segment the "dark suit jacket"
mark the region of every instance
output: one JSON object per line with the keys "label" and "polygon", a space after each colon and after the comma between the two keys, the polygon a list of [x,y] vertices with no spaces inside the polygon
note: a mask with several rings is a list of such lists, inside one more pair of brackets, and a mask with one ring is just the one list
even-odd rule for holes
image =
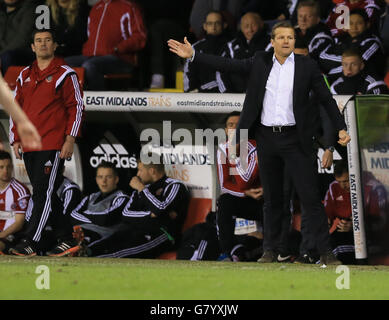
{"label": "dark suit jacket", "polygon": [[[307,57],[299,55],[295,55],[295,67],[293,97],[293,110],[300,141],[302,147],[305,152],[309,154],[312,152],[312,138],[315,134],[316,122],[319,117],[319,105],[312,106],[309,102],[309,95],[312,90],[320,102],[326,110],[336,130],[346,129],[346,125],[337,105],[325,83],[319,68],[315,61]],[[260,125],[260,121],[267,81],[273,64],[273,53],[258,51],[252,58],[241,60],[230,59],[196,52],[193,63],[200,63],[221,71],[248,74],[249,78],[248,86],[244,103],[237,130],[237,141],[239,141],[239,129],[246,129],[251,131]]]}

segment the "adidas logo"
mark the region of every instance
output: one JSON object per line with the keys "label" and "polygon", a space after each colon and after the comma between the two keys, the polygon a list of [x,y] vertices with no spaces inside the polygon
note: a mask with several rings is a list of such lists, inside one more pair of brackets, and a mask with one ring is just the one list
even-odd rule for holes
{"label": "adidas logo", "polygon": [[27,83],[25,82],[30,82],[31,80],[29,76],[24,82]]}
{"label": "adidas logo", "polygon": [[[137,162],[135,156],[130,157],[129,154],[122,144],[113,136],[111,132],[104,133],[104,138],[100,141],[98,146],[93,150],[94,155],[90,159],[90,165],[95,168],[103,161],[115,163],[117,168],[130,168],[134,169],[137,168]],[[110,141],[116,141],[114,142],[111,143]]]}
{"label": "adidas logo", "polygon": [[335,199],[338,201],[343,201],[344,200],[342,195],[341,195]]}
{"label": "adidas logo", "polygon": [[44,166],[47,167],[53,166],[51,161],[50,160],[46,162]]}

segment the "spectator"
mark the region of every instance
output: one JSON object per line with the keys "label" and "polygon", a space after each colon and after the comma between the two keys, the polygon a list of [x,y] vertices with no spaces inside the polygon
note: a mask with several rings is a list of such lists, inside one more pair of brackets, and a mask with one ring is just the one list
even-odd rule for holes
{"label": "spectator", "polygon": [[[138,162],[138,174],[130,180],[130,185],[134,190],[130,197],[129,201],[122,212],[122,222],[116,231],[108,237],[96,242],[93,247],[89,246],[87,251],[87,255],[92,256],[124,258],[123,257],[133,258],[137,257],[148,258],[154,258],[166,251],[175,248],[175,244],[179,243],[181,231],[187,212],[189,200],[189,194],[187,189],[180,181],[172,179],[166,177],[164,166],[161,162],[146,164],[142,162]],[[83,234],[81,229],[78,234]]]}
{"label": "spectator", "polygon": [[[226,88],[220,72],[213,71],[206,67],[188,62],[187,60],[184,69],[184,88],[185,92],[199,91],[200,92],[213,92],[222,93],[226,91]],[[221,55],[224,47],[229,39],[229,38],[225,32],[226,25],[220,12],[211,11],[207,16],[203,26],[204,30],[206,34],[205,38],[193,44],[194,49],[200,52],[218,55]]]}
{"label": "spectator", "polygon": [[[30,197],[30,191],[26,186],[14,178],[12,176],[13,166],[11,157],[9,153],[5,151],[0,151],[0,212],[2,216],[0,219],[0,256],[3,252],[7,252],[11,245],[15,243],[18,236],[18,232],[22,230],[24,224],[25,214]],[[9,215],[8,219],[3,219],[6,218],[4,214]]]}
{"label": "spectator", "polygon": [[82,52],[82,47],[87,38],[87,24],[90,8],[85,0],[45,0],[50,9],[51,19],[51,27],[55,30],[58,47],[56,50],[56,54],[63,57],[66,57],[74,55],[80,55]]}
{"label": "spectator", "polygon": [[318,63],[323,73],[326,72],[325,67],[321,62],[320,57],[324,51],[333,46],[333,40],[330,31],[326,25],[320,21],[320,6],[316,1],[310,0],[300,1],[297,7],[297,18],[296,37],[296,41],[305,43],[308,49],[309,55],[312,58]]}
{"label": "spectator", "polygon": [[[217,218],[218,236],[220,245],[221,253],[219,260],[238,261],[241,259],[242,255],[235,252],[237,240],[234,236],[235,224],[236,217],[258,221],[263,221],[263,191],[259,179],[256,144],[254,140],[249,140],[246,162],[244,167],[241,158],[231,159],[228,146],[228,142],[233,137],[240,117],[240,112],[232,112],[227,117],[225,123],[225,130],[227,138],[227,142],[220,144],[217,153],[218,174],[221,191],[221,195],[217,202]],[[260,242],[257,247],[260,247]]]}
{"label": "spectator", "polygon": [[71,56],[65,59],[70,66],[85,68],[86,88],[90,90],[99,91],[105,89],[104,84],[104,75],[111,73],[129,73],[133,71],[134,67],[137,63],[137,52],[145,47],[146,39],[146,33],[141,12],[139,8],[134,2],[117,0],[101,0],[92,7],[89,15],[88,32],[88,40],[83,46],[82,55],[76,56]]}
{"label": "spectator", "polygon": [[62,182],[62,169],[65,159],[72,157],[73,153],[75,140],[79,136],[83,118],[84,106],[76,72],[65,64],[63,59],[55,57],[54,53],[57,45],[54,40],[53,31],[43,29],[34,31],[32,49],[36,55],[36,61],[30,66],[22,70],[18,78],[16,88],[16,99],[31,121],[37,127],[42,139],[42,149],[38,151],[27,148],[22,148],[16,128],[11,119],[10,141],[17,159],[23,158],[28,175],[34,191],[32,196],[33,204],[30,220],[24,238],[11,252],[16,255],[27,256],[36,255],[42,233],[47,223],[48,219],[53,220],[54,230],[59,245],[49,253],[56,255],[67,254],[67,249],[72,245],[71,226],[66,221],[62,213],[60,200],[55,192]]}
{"label": "spectator", "polygon": [[175,87],[176,75],[177,68],[181,68],[180,64],[180,60],[169,52],[166,43],[172,34],[177,38],[181,39],[188,33],[189,27],[189,17],[192,6],[191,1],[173,0],[138,0],[144,11],[145,22],[148,32],[148,42],[146,46],[147,50],[145,50],[150,59],[150,67],[151,79],[150,88],[154,88]]}
{"label": "spectator", "polygon": [[[313,0],[319,5],[320,19],[322,21],[326,20],[328,16],[335,4],[332,0]],[[290,0],[289,2],[289,6],[290,20],[294,26],[297,22],[297,8],[300,3],[306,1],[304,0]]]}
{"label": "spectator", "polygon": [[[271,38],[268,35],[263,21],[259,14],[251,12],[247,12],[241,19],[240,30],[234,39],[227,43],[226,47],[222,55],[234,59],[243,59],[252,57],[256,51],[265,50]],[[239,93],[245,92],[247,88],[247,78],[238,74],[232,75],[224,75],[228,92]]]}
{"label": "spectator", "polygon": [[344,51],[349,48],[358,48],[360,51],[366,68],[369,73],[383,77],[385,72],[385,59],[382,42],[379,38],[370,31],[368,17],[365,11],[361,9],[356,9],[350,12],[350,29],[347,29],[347,32],[339,36],[337,43],[333,48],[328,48],[327,52],[326,52],[321,55],[321,63],[327,65],[326,69],[329,70],[329,75],[333,76],[341,72],[341,56]]}
{"label": "spectator", "polygon": [[[334,177],[335,175],[335,181],[330,185],[324,201],[325,209],[329,220],[330,226],[331,242],[334,253],[343,264],[355,264],[354,239],[352,227],[352,219],[350,190],[348,166],[346,162],[342,161],[335,164]],[[369,185],[365,185],[364,190],[364,200],[365,212],[374,215],[378,210],[378,199],[376,194]]]}
{"label": "spectator", "polygon": [[336,24],[338,17],[342,14],[335,12],[339,6],[345,6],[349,8],[350,12],[355,9],[363,9],[368,16],[368,20],[371,28],[374,32],[378,30],[378,26],[379,18],[382,13],[383,9],[380,4],[379,0],[344,0],[346,1],[336,3],[336,5],[332,11],[329,15],[326,22],[327,25],[330,29],[333,36],[339,36],[346,31],[338,29]]}
{"label": "spectator", "polygon": [[353,95],[360,94],[385,94],[389,92],[385,82],[383,80],[369,74],[364,70],[365,66],[365,62],[363,60],[361,55],[357,49],[347,49],[342,56],[342,70],[343,74],[338,78],[332,82],[331,89],[332,94],[342,94],[344,95],[349,94]]}
{"label": "spectator", "polygon": [[203,24],[209,12],[214,11],[220,12],[223,16],[223,18],[226,22],[226,26],[227,30],[231,33],[235,31],[235,26],[240,16],[241,9],[242,5],[242,0],[229,0],[225,1],[217,0],[195,0],[193,4],[192,10],[190,16],[190,25],[191,29],[199,40],[202,38],[204,33]]}
{"label": "spectator", "polygon": [[14,65],[29,65],[34,59],[34,55],[29,47],[30,39],[34,27],[35,7],[38,3],[36,1],[28,0],[2,0],[0,4],[0,28],[1,32],[0,41],[0,49],[1,71],[4,76],[9,66]]}
{"label": "spectator", "polygon": [[[72,223],[74,227],[76,237],[80,242],[84,240],[84,247],[87,250],[93,250],[93,246],[100,240],[112,234],[117,229],[122,217],[122,212],[128,201],[128,196],[118,189],[119,176],[114,164],[108,162],[102,161],[97,168],[96,175],[96,181],[99,191],[83,198],[71,214]],[[83,239],[80,239],[80,233],[83,233]]]}

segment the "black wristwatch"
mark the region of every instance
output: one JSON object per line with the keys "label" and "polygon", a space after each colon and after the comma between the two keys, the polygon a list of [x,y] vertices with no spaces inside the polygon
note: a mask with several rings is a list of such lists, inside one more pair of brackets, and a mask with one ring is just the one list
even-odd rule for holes
{"label": "black wristwatch", "polygon": [[335,149],[334,146],[330,146],[326,148],[328,149],[326,150],[328,150],[333,153]]}

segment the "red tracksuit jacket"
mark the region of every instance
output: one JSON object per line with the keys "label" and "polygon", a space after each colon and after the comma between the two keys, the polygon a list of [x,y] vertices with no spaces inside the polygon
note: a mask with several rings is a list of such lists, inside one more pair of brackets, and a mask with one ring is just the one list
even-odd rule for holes
{"label": "red tracksuit jacket", "polygon": [[[135,52],[143,49],[146,43],[146,30],[141,12],[137,5],[132,2],[123,0],[101,0],[93,6],[90,12],[88,20],[88,39],[83,48],[82,54],[85,56],[102,56],[116,54],[120,58],[130,63],[135,63]],[[115,46],[119,51],[114,52]]]}
{"label": "red tracksuit jacket", "polygon": [[[77,75],[75,71],[65,64],[64,59],[55,57],[46,69],[42,70],[39,69],[35,60],[31,66],[22,70],[17,80],[16,91],[16,96],[15,98],[29,118],[36,127],[42,139],[42,151],[49,150],[61,150],[67,134],[76,137],[80,135],[80,129],[84,114],[84,105],[82,97],[82,91],[79,84]],[[10,118],[10,141],[11,145],[15,142],[20,142],[15,125]],[[32,151],[24,147],[24,152]]]}

